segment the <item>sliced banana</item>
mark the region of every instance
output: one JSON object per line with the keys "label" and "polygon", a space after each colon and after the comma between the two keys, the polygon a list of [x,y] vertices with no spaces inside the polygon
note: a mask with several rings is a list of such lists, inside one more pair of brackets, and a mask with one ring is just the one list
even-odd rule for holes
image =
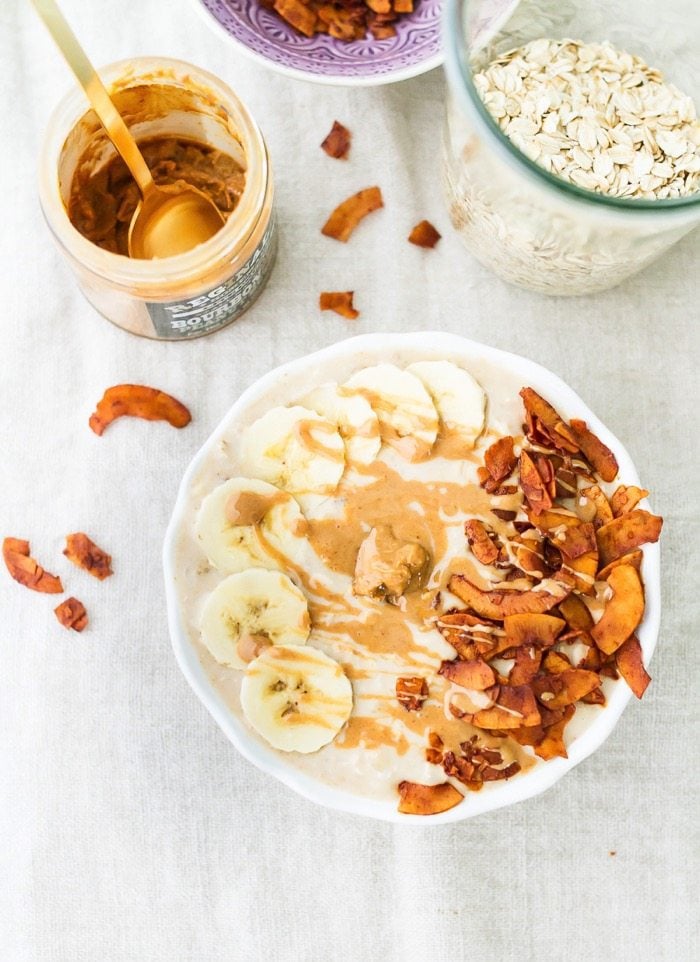
{"label": "sliced banana", "polygon": [[312,753],[332,741],[350,715],[353,703],[352,687],[341,666],[321,651],[309,645],[301,647],[286,645],[267,648],[247,668],[241,687],[241,704],[247,719],[253,728],[275,748],[287,752]]}
{"label": "sliced banana", "polygon": [[242,444],[243,458],[249,472],[294,494],[310,493],[329,494],[334,492],[343,473],[345,465],[345,448],[336,424],[308,408],[296,405],[291,407],[274,407],[246,429]]}
{"label": "sliced banana", "polygon": [[267,646],[282,644],[301,646],[305,644],[310,630],[310,620],[306,598],[285,573],[258,568],[251,568],[227,577],[213,591],[206,600],[201,618],[201,633],[202,641],[217,661],[230,667],[243,669],[251,659]]}
{"label": "sliced banana", "polygon": [[382,440],[391,445],[409,460],[416,461],[426,459],[437,437],[438,425],[438,415],[430,396],[420,380],[414,375],[391,364],[383,363],[372,367],[365,368],[353,374],[342,389],[364,396],[369,402],[379,421]]}
{"label": "sliced banana", "polygon": [[381,447],[381,440],[378,420],[368,401],[359,394],[346,396],[340,393],[336,384],[328,384],[317,388],[302,399],[302,403],[336,425],[345,443],[347,462],[365,465],[374,462]]}
{"label": "sliced banana", "polygon": [[486,400],[485,392],[476,380],[467,371],[451,362],[442,360],[440,361],[420,361],[408,365],[406,370],[420,379],[430,395],[444,427],[449,433],[457,435],[472,448],[483,430],[485,418]]}
{"label": "sliced banana", "polygon": [[289,494],[264,481],[237,476],[221,484],[204,498],[196,520],[196,535],[209,561],[223,571],[231,573],[239,572],[251,567],[280,568],[280,556],[290,558],[298,554],[298,547],[305,534],[306,521],[295,499]]}

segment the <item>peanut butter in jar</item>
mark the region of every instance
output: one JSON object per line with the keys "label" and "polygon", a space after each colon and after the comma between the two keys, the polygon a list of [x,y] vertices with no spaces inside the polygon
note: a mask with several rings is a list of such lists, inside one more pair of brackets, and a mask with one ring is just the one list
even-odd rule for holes
{"label": "peanut butter in jar", "polygon": [[260,294],[271,272],[276,252],[272,173],[264,140],[255,122],[231,90],[213,76],[186,63],[164,59],[142,58],[105,67],[101,74],[117,106],[143,150],[157,183],[188,182],[208,193],[225,218],[224,226],[208,241],[180,255],[156,260],[133,259],[127,255],[126,238],[131,214],[140,196],[95,114],[85,108],[84,95],[77,89],[58,106],[46,137],[41,164],[40,193],[43,212],[58,245],[70,261],[80,287],[91,304],[110,321],[135,334],[162,340],[184,340],[216,331],[239,317]]}

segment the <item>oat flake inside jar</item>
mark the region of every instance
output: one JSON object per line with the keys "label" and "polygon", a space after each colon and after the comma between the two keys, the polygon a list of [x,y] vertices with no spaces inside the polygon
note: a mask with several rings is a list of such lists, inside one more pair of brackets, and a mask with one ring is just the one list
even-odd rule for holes
{"label": "oat flake inside jar", "polygon": [[556,295],[585,295],[608,289],[645,268],[700,223],[700,190],[697,183],[698,131],[696,105],[700,103],[700,76],[691,28],[697,24],[697,0],[672,0],[663,6],[652,0],[609,0],[604,4],[556,0],[524,0],[504,5],[503,0],[445,0],[445,66],[449,88],[442,151],[444,189],[452,222],[470,254],[504,280],[530,290]]}
{"label": "oat flake inside jar", "polygon": [[265,142],[252,117],[230,89],[212,75],[186,63],[170,59],[140,58],[107,66],[100,73],[116,105],[138,142],[170,137],[205,145],[228,155],[244,170],[243,192],[223,227],[208,241],[183,254],[158,260],[136,260],[101,248],[77,231],[67,213],[76,172],[91,174],[108,166],[116,153],[94,112],[86,109],[84,94],[78,88],[63,100],[52,117],[44,143],[40,165],[40,197],[43,213],[60,249],[65,254],[87,299],[104,317],[128,331],[154,339],[173,340],[188,339],[216,331],[239,317],[258,297],[270,274],[276,254],[276,227],[273,208],[273,178]]}

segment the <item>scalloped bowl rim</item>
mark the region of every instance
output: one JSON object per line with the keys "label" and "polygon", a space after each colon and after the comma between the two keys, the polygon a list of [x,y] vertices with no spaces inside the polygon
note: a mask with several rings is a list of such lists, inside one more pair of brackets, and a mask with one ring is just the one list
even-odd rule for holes
{"label": "scalloped bowl rim", "polygon": [[[168,623],[174,654],[187,681],[235,747],[249,761],[306,798],[328,808],[394,823],[416,822],[427,826],[456,822],[536,796],[556,783],[563,775],[598,749],[612,732],[633,693],[622,679],[615,685],[606,705],[569,747],[569,757],[552,759],[506,782],[500,782],[481,793],[466,793],[465,801],[446,812],[428,817],[400,814],[393,803],[360,797],[319,782],[289,765],[281,755],[253,740],[245,725],[234,716],[208,680],[183,622],[175,582],[175,553],[177,537],[184,521],[190,485],[213,445],[240,408],[263,395],[282,376],[303,371],[307,367],[369,349],[389,354],[398,349],[412,348],[444,353],[448,358],[451,351],[469,351],[477,363],[481,359],[504,368],[546,395],[554,406],[575,411],[616,454],[623,483],[641,485],[632,461],[621,442],[608,430],[571,387],[546,368],[526,358],[451,333],[426,331],[413,333],[367,334],[349,338],[274,368],[249,386],[238,398],[192,460],[183,476],[164,542],[163,557]],[[660,625],[660,552],[658,543],[645,545],[643,566],[646,598],[645,617],[637,632],[647,665],[655,648]]]}
{"label": "scalloped bowl rim", "polygon": [[414,78],[442,66],[444,59],[444,52],[442,42],[442,32],[440,36],[440,51],[415,64],[382,74],[349,76],[329,74],[318,74],[298,68],[283,65],[252,49],[228,31],[210,10],[204,6],[202,0],[190,0],[191,4],[196,8],[209,27],[242,52],[248,59],[267,67],[282,75],[295,79],[328,86],[351,87],[363,87],[387,85]]}

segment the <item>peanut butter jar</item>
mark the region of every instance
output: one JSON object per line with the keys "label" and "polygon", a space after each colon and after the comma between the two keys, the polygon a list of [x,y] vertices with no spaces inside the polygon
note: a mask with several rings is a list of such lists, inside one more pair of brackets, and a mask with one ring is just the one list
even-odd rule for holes
{"label": "peanut butter jar", "polygon": [[68,207],[74,178],[79,171],[92,174],[111,163],[116,153],[93,110],[87,110],[83,92],[78,87],[57,106],[45,138],[40,163],[40,199],[44,215],[57,244],[67,258],[88,301],[107,319],[131,333],[162,340],[186,340],[216,331],[239,317],[257,298],[271,273],[276,253],[276,227],[273,206],[273,176],[265,143],[256,123],[234,93],[216,77],[185,62],[160,58],[139,58],[107,66],[100,73],[116,105],[138,142],[160,137],[173,137],[206,145],[233,157],[246,173],[240,199],[221,229],[208,241],[181,255],[155,260],[137,260],[101,248],[81,234],[69,220]]}

